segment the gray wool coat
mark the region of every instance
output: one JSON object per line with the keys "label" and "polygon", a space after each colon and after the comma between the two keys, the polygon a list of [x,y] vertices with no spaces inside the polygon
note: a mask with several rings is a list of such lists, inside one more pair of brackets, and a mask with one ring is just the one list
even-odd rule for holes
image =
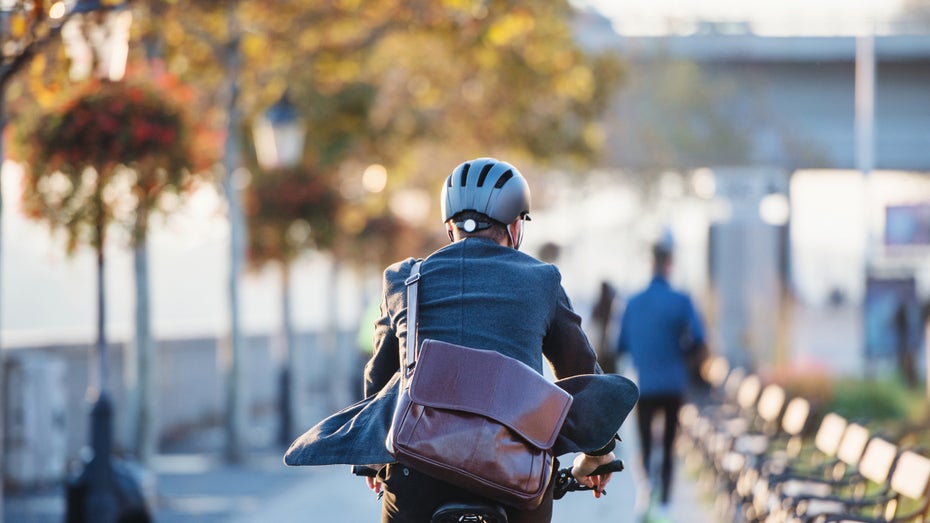
{"label": "gray wool coat", "polygon": [[[593,350],[561,284],[559,269],[524,253],[483,238],[468,238],[439,249],[422,262],[419,289],[419,340],[429,338],[481,349],[494,350],[521,361],[542,374],[544,359],[548,362],[559,386],[573,395],[572,405],[552,452],[557,456],[572,452],[592,452],[609,445],[638,399],[638,388],[623,376],[602,374]],[[294,441],[283,458],[287,465],[377,465],[395,461],[384,446],[399,391],[399,348],[408,340],[406,280],[415,261],[411,258],[391,265],[384,272],[381,317],[376,325],[373,356],[366,366],[365,399],[325,418]]]}

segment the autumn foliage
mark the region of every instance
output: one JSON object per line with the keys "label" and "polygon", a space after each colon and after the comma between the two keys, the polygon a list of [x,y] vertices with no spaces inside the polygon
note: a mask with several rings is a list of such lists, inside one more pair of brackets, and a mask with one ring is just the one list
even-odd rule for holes
{"label": "autumn foliage", "polygon": [[181,102],[170,98],[167,90],[156,90],[155,84],[91,81],[52,109],[22,123],[16,130],[16,149],[29,167],[24,184],[24,209],[28,214],[65,228],[68,232],[70,248],[83,241],[96,244],[103,227],[115,219],[133,224],[139,212],[148,214],[164,191],[178,192],[188,187],[194,178],[191,173],[201,172],[215,162],[220,142],[206,133],[198,133],[188,120]]}
{"label": "autumn foliage", "polygon": [[130,165],[144,158],[151,158],[163,169],[176,174],[188,170],[202,169],[215,159],[216,152],[194,150],[187,122],[179,104],[147,86],[140,84],[93,81],[56,108],[39,117],[21,137],[26,150],[26,159],[35,171],[60,171],[66,174],[80,173],[88,167],[104,172],[115,165]]}
{"label": "autumn foliage", "polygon": [[337,234],[337,216],[344,202],[335,185],[325,173],[312,171],[302,166],[261,174],[253,178],[246,193],[245,208],[249,229],[249,262],[256,266],[270,260],[291,261],[303,251],[309,248],[329,248]]}

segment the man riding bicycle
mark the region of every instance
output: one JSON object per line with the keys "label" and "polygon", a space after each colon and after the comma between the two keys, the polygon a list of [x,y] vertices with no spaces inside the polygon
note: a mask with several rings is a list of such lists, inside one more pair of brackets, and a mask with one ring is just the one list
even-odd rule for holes
{"label": "man riding bicycle", "polygon": [[[445,180],[441,193],[442,218],[451,243],[422,260],[419,296],[419,337],[496,351],[520,361],[542,374],[544,358],[550,365],[554,375],[576,397],[555,453],[579,452],[571,473],[583,484],[594,487],[596,498],[611,475],[586,476],[600,465],[614,461],[615,434],[636,398],[635,388],[619,376],[603,375],[591,346],[565,292],[558,269],[519,251],[530,208],[530,189],[523,175],[511,164],[491,158],[479,158],[458,165]],[[383,495],[382,523],[428,522],[436,507],[451,501],[481,501],[480,497],[391,460],[381,460],[362,443],[375,441],[383,447],[382,428],[390,422],[391,401],[396,398],[400,349],[408,338],[406,281],[416,260],[411,258],[391,265],[384,271],[381,316],[376,323],[373,354],[365,369],[365,399],[329,423],[323,422],[293,444],[285,461],[290,464],[320,464],[325,440],[336,438],[329,451],[351,455],[351,460],[335,458],[329,462],[372,464],[378,475],[366,478],[371,489]],[[552,514],[552,486],[540,506],[529,511],[506,507],[509,522],[549,522]],[[609,401],[612,396],[623,395],[625,405],[596,404]],[[363,432],[345,443],[346,432]]]}

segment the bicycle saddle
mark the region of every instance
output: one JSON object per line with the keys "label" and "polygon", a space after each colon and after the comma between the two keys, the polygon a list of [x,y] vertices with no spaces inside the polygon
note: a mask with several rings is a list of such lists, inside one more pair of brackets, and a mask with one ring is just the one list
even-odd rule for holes
{"label": "bicycle saddle", "polygon": [[499,505],[491,503],[475,502],[452,502],[441,505],[434,513],[430,523],[465,523],[469,522],[480,523],[507,523],[507,516],[505,510]]}

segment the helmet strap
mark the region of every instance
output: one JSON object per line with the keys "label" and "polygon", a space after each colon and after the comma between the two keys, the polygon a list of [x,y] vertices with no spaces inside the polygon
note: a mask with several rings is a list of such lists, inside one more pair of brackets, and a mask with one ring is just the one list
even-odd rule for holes
{"label": "helmet strap", "polygon": [[[523,228],[523,218],[516,220],[506,227],[508,235],[510,239],[512,247],[518,251],[522,243],[524,229]],[[518,230],[516,240],[514,237],[511,227],[513,227],[516,226]]]}

